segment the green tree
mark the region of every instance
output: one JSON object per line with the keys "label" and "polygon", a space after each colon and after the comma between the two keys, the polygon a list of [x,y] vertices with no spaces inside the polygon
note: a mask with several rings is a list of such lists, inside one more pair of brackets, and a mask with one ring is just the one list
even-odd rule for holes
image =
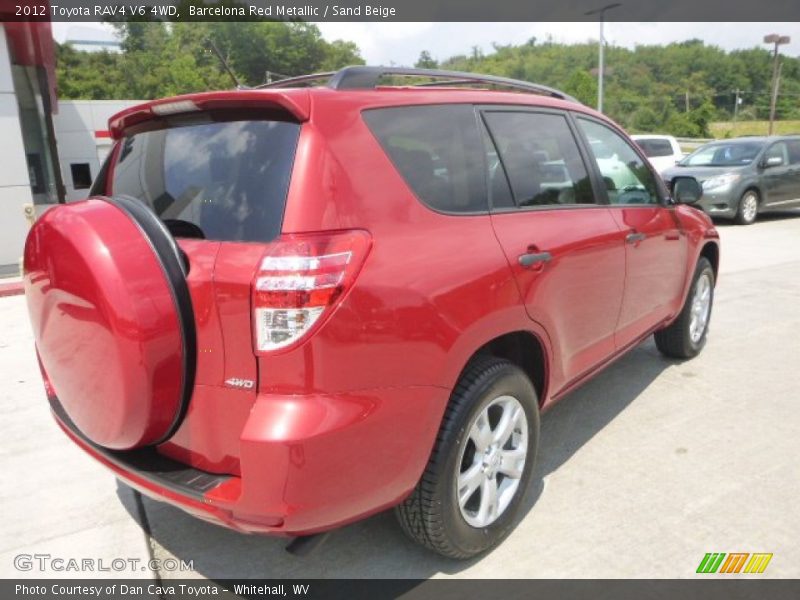
{"label": "green tree", "polygon": [[[206,40],[213,40],[242,82],[251,86],[263,83],[268,70],[273,78],[337,69],[348,64],[363,64],[357,45],[347,41],[326,42],[316,25],[298,22],[250,21],[242,22],[122,23],[117,25],[122,42],[122,52],[81,53],[68,46],[57,47],[58,86],[61,98],[150,98],[195,91],[230,87],[232,83],[215,56],[207,51]],[[633,49],[609,46],[606,55],[608,69],[605,82],[604,108],[607,114],[625,127],[652,132],[669,132],[687,136],[708,135],[708,122],[731,114],[736,90],[742,90],[739,118],[768,118],[772,67],[770,51],[760,48],[728,52],[697,40],[658,46],[638,46]],[[516,45],[494,44],[486,54],[477,47],[438,62],[427,51],[421,51],[416,66],[479,72],[532,81],[564,90],[591,107],[596,101],[596,83],[589,73],[597,62],[596,43],[563,45],[548,37]],[[781,92],[777,105],[777,118],[800,118],[800,58],[783,56]],[[236,0],[221,0],[227,5],[237,5]],[[184,4],[197,3],[201,0],[184,0]]]}
{"label": "green tree", "polygon": [[264,83],[268,72],[275,78],[336,69],[353,64],[364,64],[358,48],[354,43],[341,40],[330,42],[323,39],[317,27],[308,23],[248,21],[244,22],[181,22],[168,25],[158,22],[116,23],[115,27],[121,40],[121,53],[79,52],[69,46],[58,46],[57,63],[60,97],[66,98],[112,99],[117,98],[133,98],[148,99],[192,92],[232,87],[231,79],[216,56],[209,51],[209,40],[213,41],[240,81],[247,86]]}
{"label": "green tree", "polygon": [[433,69],[437,69],[439,65],[436,60],[432,58],[431,54],[427,50],[423,50],[420,54],[418,59],[415,65],[416,68]]}
{"label": "green tree", "polygon": [[644,106],[636,111],[633,115],[632,122],[632,128],[636,131],[645,133],[657,130],[661,127],[663,120],[653,109],[647,106]]}
{"label": "green tree", "polygon": [[341,40],[336,40],[327,44],[325,57],[319,67],[321,71],[333,71],[347,66],[364,64],[364,61],[360,54],[358,46],[353,42]]}
{"label": "green tree", "polygon": [[597,81],[586,70],[576,69],[565,83],[564,91],[571,95],[584,104],[588,105],[592,105],[596,102],[597,94]]}

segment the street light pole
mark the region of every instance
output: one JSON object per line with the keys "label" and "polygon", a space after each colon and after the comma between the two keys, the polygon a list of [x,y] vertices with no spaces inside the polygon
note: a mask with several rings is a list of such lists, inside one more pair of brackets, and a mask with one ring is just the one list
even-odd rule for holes
{"label": "street light pole", "polygon": [[603,112],[604,80],[604,32],[605,12],[623,5],[620,3],[612,3],[597,9],[592,10],[585,13],[586,16],[598,14],[600,27],[599,51],[598,62],[598,87],[597,108],[598,112]]}
{"label": "street light pole", "polygon": [[770,107],[770,111],[768,135],[772,136],[773,132],[775,115],[779,84],[779,46],[790,43],[791,39],[789,36],[782,36],[778,34],[769,34],[763,38],[764,43],[770,44],[774,44],[772,84]]}

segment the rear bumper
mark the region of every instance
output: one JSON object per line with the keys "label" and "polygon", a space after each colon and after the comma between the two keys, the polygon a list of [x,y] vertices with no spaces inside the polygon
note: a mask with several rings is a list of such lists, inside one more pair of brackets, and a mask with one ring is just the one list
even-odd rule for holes
{"label": "rear bumper", "polygon": [[199,518],[242,532],[293,535],[316,533],[355,521],[397,504],[413,489],[428,459],[449,393],[440,387],[421,387],[375,390],[336,395],[288,396],[260,394],[240,435],[240,476],[208,473],[162,456],[153,447],[120,453],[97,446],[83,436],[70,421],[55,397],[51,399],[52,411],[59,425],[76,444],[115,473],[119,479],[151,498],[171,504]]}

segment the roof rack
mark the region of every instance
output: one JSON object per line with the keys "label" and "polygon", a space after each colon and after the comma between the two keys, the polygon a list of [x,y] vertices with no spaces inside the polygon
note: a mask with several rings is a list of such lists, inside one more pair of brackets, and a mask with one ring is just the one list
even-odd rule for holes
{"label": "roof rack", "polygon": [[275,88],[279,88],[295,86],[299,84],[305,84],[324,79],[330,79],[338,72],[330,71],[286,78],[255,86],[254,89]]}
{"label": "roof rack", "polygon": [[335,90],[370,89],[375,88],[383,76],[425,77],[450,81],[432,82],[416,84],[421,87],[438,85],[453,86],[481,83],[549,96],[573,102],[580,103],[574,97],[551,87],[519,80],[491,75],[475,74],[457,71],[395,67],[351,66],[335,72],[327,72],[290,78],[258,86],[258,88],[271,88],[292,86],[327,79],[327,87]]}

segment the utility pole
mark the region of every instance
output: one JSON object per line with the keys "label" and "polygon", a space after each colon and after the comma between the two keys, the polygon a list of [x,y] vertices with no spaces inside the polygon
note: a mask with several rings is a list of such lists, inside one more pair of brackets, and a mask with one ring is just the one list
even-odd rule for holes
{"label": "utility pole", "polygon": [[737,121],[739,105],[740,101],[740,91],[738,87],[735,91],[735,99],[733,116],[733,120],[734,124]]}
{"label": "utility pole", "polygon": [[779,46],[790,43],[791,39],[789,36],[782,36],[778,34],[769,34],[763,38],[764,43],[769,44],[774,44],[773,61],[772,89],[770,107],[770,113],[768,135],[773,135],[776,106],[778,94],[779,82]]}
{"label": "utility pole", "polygon": [[604,81],[604,32],[605,12],[612,9],[622,6],[622,3],[612,3],[596,9],[586,12],[585,16],[599,14],[600,35],[599,44],[598,69],[598,87],[597,110],[602,113],[603,109]]}
{"label": "utility pole", "polygon": [[690,109],[689,93],[688,89],[685,93],[685,112],[688,113]]}

